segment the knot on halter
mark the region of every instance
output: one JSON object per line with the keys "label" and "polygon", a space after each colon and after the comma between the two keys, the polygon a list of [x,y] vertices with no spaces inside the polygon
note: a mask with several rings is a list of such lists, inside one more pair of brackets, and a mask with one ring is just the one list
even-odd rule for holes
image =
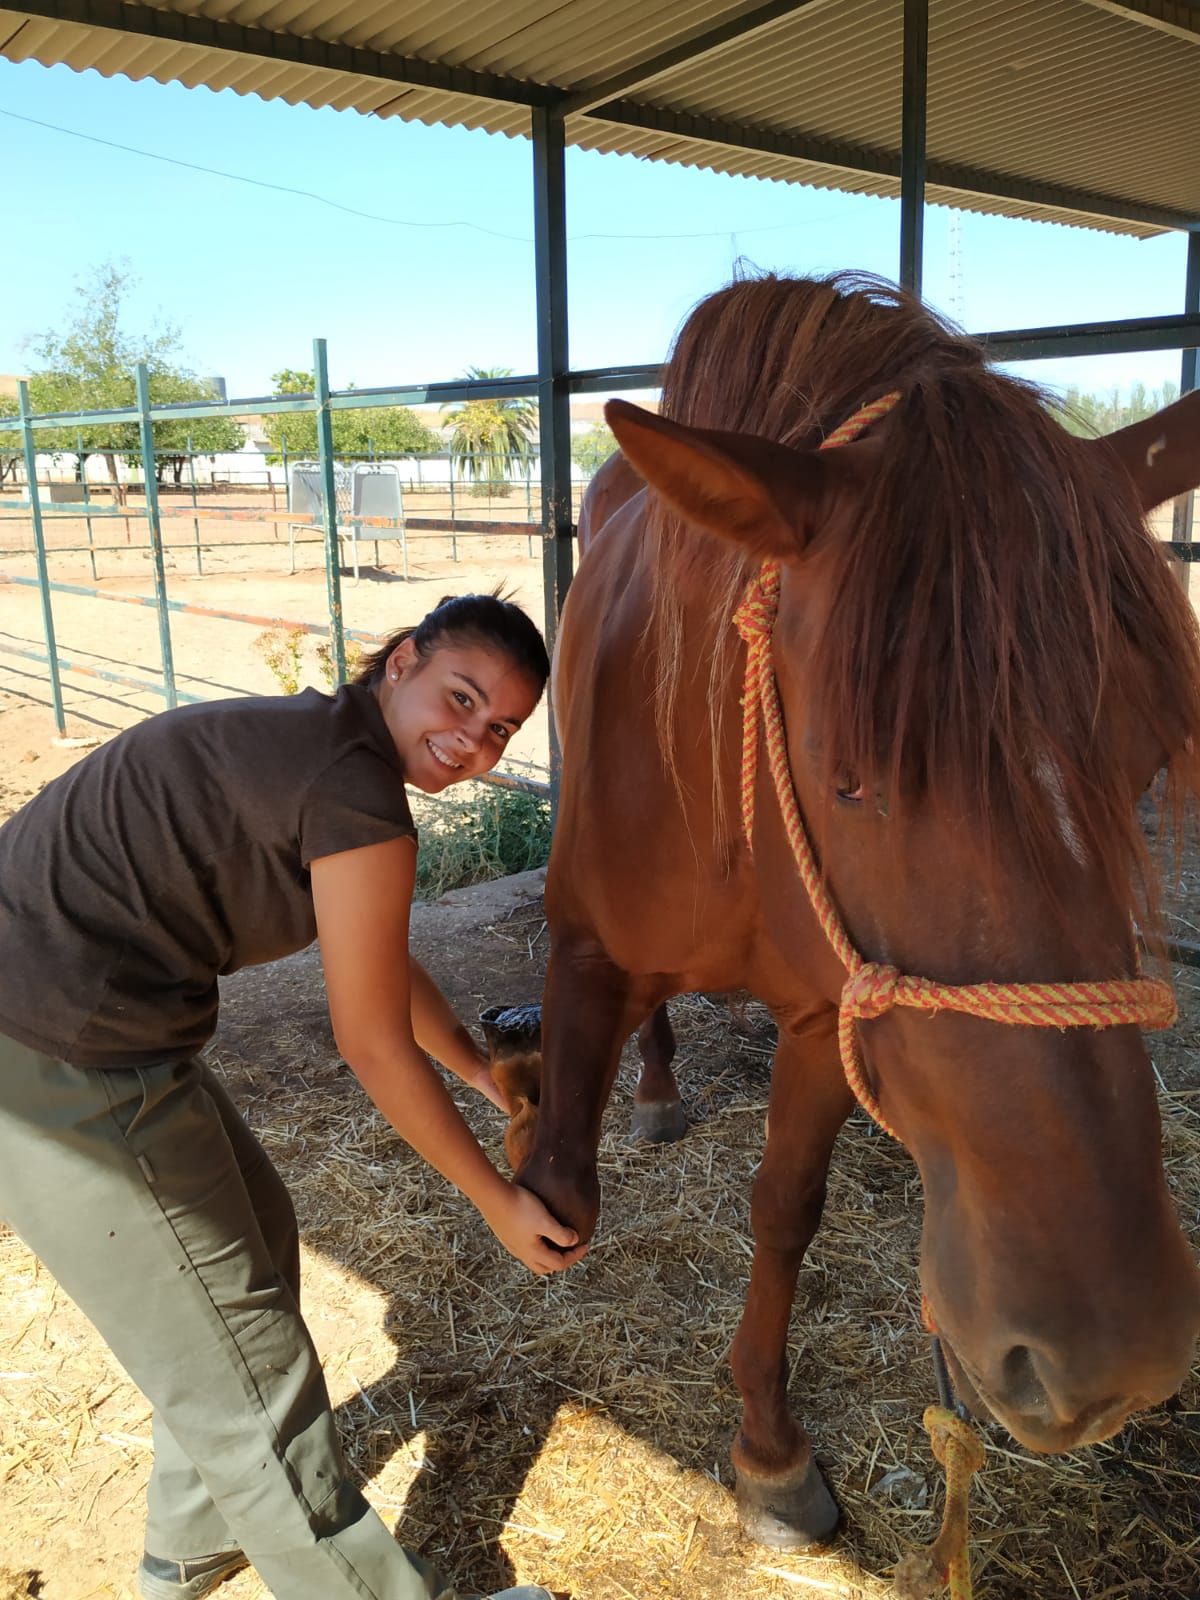
{"label": "knot on halter", "polygon": [[892,1009],[898,1002],[898,989],[902,976],[897,968],[888,964],[866,962],[848,977],[842,991],[841,1005],[850,1016],[861,1019],[875,1018]]}
{"label": "knot on halter", "polygon": [[747,588],[742,600],[734,612],[733,621],[740,636],[747,645],[752,645],[758,640],[769,640],[777,614],[780,586],[780,569],[775,563],[764,563]]}

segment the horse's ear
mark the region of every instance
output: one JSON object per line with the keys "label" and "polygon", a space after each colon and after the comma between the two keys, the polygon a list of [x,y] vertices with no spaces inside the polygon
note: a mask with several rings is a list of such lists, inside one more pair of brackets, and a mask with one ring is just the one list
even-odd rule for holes
{"label": "horse's ear", "polygon": [[1170,499],[1200,485],[1200,393],[1198,389],[1152,416],[1089,443],[1088,448],[1114,453],[1132,478],[1143,511],[1148,512]]}
{"label": "horse's ear", "polygon": [[743,545],[759,556],[785,559],[798,555],[829,519],[842,492],[856,490],[864,475],[867,454],[874,460],[875,448],[867,443],[826,453],[798,451],[755,435],[688,427],[623,401],[612,400],[605,407],[605,417],[628,461],[644,479],[690,522]]}

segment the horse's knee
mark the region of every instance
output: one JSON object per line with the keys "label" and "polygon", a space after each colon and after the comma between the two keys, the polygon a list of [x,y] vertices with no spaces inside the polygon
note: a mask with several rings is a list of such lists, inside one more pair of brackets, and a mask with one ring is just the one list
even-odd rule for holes
{"label": "horse's knee", "polygon": [[794,1255],[802,1257],[820,1221],[825,1204],[827,1185],[825,1172],[797,1176],[791,1172],[775,1172],[769,1160],[765,1160],[752,1185],[750,1219],[755,1248],[770,1251],[786,1259]]}

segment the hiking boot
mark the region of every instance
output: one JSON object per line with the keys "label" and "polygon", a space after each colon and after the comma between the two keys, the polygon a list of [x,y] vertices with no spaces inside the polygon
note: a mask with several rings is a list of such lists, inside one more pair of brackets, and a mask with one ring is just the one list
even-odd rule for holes
{"label": "hiking boot", "polygon": [[144,1553],[137,1573],[138,1591],[143,1600],[200,1600],[214,1592],[225,1579],[249,1564],[247,1558],[239,1548],[212,1555],[186,1560],[171,1560]]}

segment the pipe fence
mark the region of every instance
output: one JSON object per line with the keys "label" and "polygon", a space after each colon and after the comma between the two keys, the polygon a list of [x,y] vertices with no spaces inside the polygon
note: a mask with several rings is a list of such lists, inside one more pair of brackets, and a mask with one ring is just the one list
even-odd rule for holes
{"label": "pipe fence", "polygon": [[[501,478],[491,462],[485,487],[523,495],[524,520],[458,516],[459,505],[478,490],[446,452],[405,459],[411,486],[421,492],[444,463],[447,516],[363,515],[338,504],[338,464],[354,460],[379,467],[383,459],[370,449],[356,458],[334,452],[331,421],[334,410],[368,410],[426,401],[485,399],[536,394],[537,379],[474,380],[417,389],[329,390],[326,341],[314,340],[315,393],[245,400],[151,404],[147,366],[135,370],[136,407],[74,414],[34,415],[26,382],[20,383],[18,415],[0,419],[0,447],[8,431],[19,431],[26,500],[0,499],[0,523],[29,522],[37,577],[0,572],[0,582],[38,589],[46,648],[43,652],[0,641],[0,652],[46,665],[58,737],[66,737],[62,673],[80,674],[162,696],[168,708],[205,699],[178,687],[169,617],[181,613],[314,634],[328,640],[333,683],[346,680],[346,639],[376,646],[381,638],[344,627],[339,540],[352,539],[356,574],[358,538],[398,537],[407,577],[409,539],[448,538],[456,561],[460,539],[506,536],[523,537],[532,556],[534,537],[544,538],[540,486],[535,514],[533,480],[540,469],[536,457],[505,460]],[[164,553],[190,550],[201,573],[205,548],[242,548],[262,541],[204,540],[206,525],[245,522],[315,530],[318,536],[294,541],[323,546],[329,622],[295,623],[174,600],[168,597]],[[155,449],[154,424],[159,421],[307,412],[316,416],[316,450],[309,457],[321,488],[313,507],[300,512],[291,505],[288,450],[280,450],[278,463],[264,462],[256,483],[242,482],[237,488],[272,496],[272,507],[207,505],[195,466],[202,453],[186,450],[188,505],[171,505],[172,487],[159,483],[159,460],[180,457],[181,451]],[[154,609],[158,623],[161,681],[131,676],[63,655],[57,644],[52,596],[56,593]],[[127,553],[133,546],[97,543],[93,523],[119,520],[125,526],[145,522],[153,594],[123,594],[50,579],[46,524],[69,518],[86,522],[87,545],[54,546],[53,554],[87,552],[93,579],[97,578],[96,557],[108,551]],[[113,452],[82,444],[81,428],[136,422],[141,450]],[[141,467],[139,484],[89,481],[87,457],[118,454]],[[38,455],[76,456],[76,477],[62,485],[38,480]],[[549,797],[550,785],[519,772],[496,772],[488,781]],[[164,526],[176,518],[192,522],[191,541],[164,540]],[[74,430],[73,449],[37,448],[48,432]],[[144,498],[141,506],[117,503],[132,489]],[[232,486],[209,469],[209,489]],[[28,550],[3,546],[1,556],[28,555]],[[108,490],[108,503],[97,503],[96,490]],[[280,509],[276,496],[282,486],[288,501]]]}

